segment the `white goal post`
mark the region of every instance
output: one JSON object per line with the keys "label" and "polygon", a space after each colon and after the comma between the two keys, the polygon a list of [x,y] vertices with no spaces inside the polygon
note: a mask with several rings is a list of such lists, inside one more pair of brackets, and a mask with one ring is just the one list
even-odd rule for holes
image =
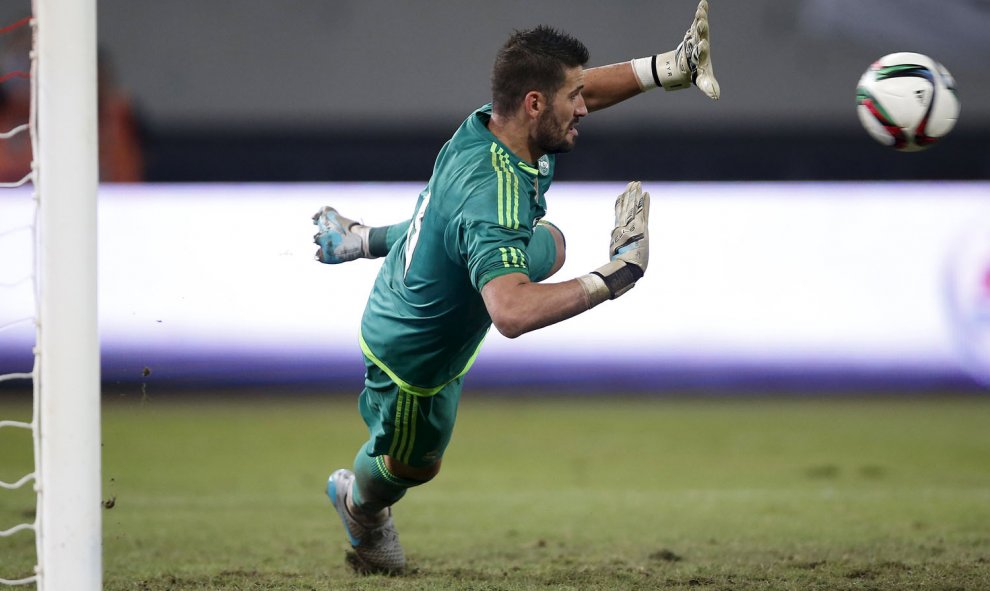
{"label": "white goal post", "polygon": [[36,73],[33,82],[36,103],[35,184],[39,204],[37,270],[39,304],[37,393],[39,397],[37,478],[38,502],[38,588],[42,591],[96,591],[102,587],[102,552],[99,341],[97,328],[96,239],[97,191],[98,185],[96,0],[34,0]]}

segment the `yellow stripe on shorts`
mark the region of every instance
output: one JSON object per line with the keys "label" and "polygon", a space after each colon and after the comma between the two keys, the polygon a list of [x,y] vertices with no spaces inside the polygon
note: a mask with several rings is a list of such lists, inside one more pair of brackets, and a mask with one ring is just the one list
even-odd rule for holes
{"label": "yellow stripe on shorts", "polygon": [[418,408],[419,402],[417,396],[405,391],[399,391],[397,400],[393,436],[388,455],[400,462],[408,465],[414,447],[416,431],[416,420],[418,416]]}

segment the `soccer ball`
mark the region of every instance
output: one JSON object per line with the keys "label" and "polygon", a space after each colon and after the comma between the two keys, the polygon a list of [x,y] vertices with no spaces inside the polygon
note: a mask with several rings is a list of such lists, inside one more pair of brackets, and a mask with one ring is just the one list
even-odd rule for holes
{"label": "soccer ball", "polygon": [[954,79],[945,67],[929,57],[917,53],[901,52],[887,55],[874,62],[859,80],[857,91],[857,110],[861,123],[869,134],[880,143],[900,151],[917,151],[927,148],[950,132],[957,120],[960,108]]}

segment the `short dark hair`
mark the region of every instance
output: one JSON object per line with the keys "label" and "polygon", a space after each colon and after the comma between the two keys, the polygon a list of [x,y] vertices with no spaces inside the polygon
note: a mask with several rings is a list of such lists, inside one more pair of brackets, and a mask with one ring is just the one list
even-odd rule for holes
{"label": "short dark hair", "polygon": [[589,53],[585,45],[574,37],[549,26],[541,25],[531,29],[515,31],[496,55],[491,79],[493,107],[494,111],[503,114],[512,113],[519,107],[528,91],[537,90],[551,100],[565,81],[565,68],[583,66],[589,61]]}

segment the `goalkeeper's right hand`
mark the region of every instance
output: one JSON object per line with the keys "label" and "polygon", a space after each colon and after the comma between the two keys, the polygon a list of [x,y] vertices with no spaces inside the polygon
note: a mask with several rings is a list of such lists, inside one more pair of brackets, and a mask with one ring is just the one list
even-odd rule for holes
{"label": "goalkeeper's right hand", "polygon": [[587,275],[578,278],[588,297],[589,308],[608,299],[614,299],[631,289],[644,274],[649,261],[649,232],[648,227],[650,203],[650,194],[643,191],[639,181],[633,181],[628,184],[624,192],[617,197],[615,204],[615,225],[611,235],[609,254],[610,262]]}
{"label": "goalkeeper's right hand", "polygon": [[342,216],[333,207],[323,206],[313,217],[313,223],[318,226],[319,231],[313,237],[314,242],[320,246],[315,256],[318,261],[328,264],[336,264],[362,258],[372,258],[369,251],[368,237],[370,228],[355,221]]}
{"label": "goalkeeper's right hand", "polygon": [[708,12],[709,8],[708,0],[700,0],[693,20],[680,43],[674,50],[648,57],[635,59],[631,62],[641,88],[644,91],[660,86],[669,91],[684,89],[694,85],[711,99],[718,100],[720,96],[720,86],[714,75],[712,66]]}

